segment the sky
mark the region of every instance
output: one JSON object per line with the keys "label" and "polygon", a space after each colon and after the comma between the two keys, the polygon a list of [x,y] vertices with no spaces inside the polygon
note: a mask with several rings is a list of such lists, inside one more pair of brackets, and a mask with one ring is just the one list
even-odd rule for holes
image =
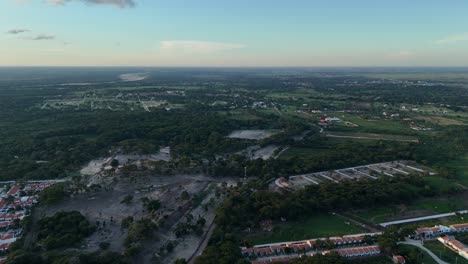
{"label": "sky", "polygon": [[275,67],[308,66],[468,66],[468,1],[463,0],[252,0],[0,0],[0,66],[191,66],[242,67],[271,66]]}

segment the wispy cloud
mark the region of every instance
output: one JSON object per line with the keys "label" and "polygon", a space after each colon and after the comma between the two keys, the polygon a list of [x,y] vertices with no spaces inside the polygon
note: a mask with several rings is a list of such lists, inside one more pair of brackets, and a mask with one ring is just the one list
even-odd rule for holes
{"label": "wispy cloud", "polygon": [[40,34],[38,35],[37,35],[33,37],[28,38],[26,39],[33,40],[51,40],[55,39],[55,36],[54,35]]}
{"label": "wispy cloud", "polygon": [[110,5],[122,8],[134,7],[136,4],[134,0],[47,0],[48,3],[57,6],[61,6],[73,1],[80,1],[89,4],[95,4]]}
{"label": "wispy cloud", "polygon": [[445,38],[435,41],[436,44],[448,44],[465,41],[468,41],[468,33],[464,33],[466,34],[455,35],[449,36]]}
{"label": "wispy cloud", "polygon": [[27,29],[12,29],[10,30],[9,30],[5,33],[10,34],[19,34],[31,31]]}
{"label": "wispy cloud", "polygon": [[246,47],[245,45],[241,44],[237,44],[217,42],[200,41],[190,40],[173,40],[171,41],[161,41],[160,46],[162,51],[181,51],[190,52],[209,53],[213,52],[229,50],[238,49]]}

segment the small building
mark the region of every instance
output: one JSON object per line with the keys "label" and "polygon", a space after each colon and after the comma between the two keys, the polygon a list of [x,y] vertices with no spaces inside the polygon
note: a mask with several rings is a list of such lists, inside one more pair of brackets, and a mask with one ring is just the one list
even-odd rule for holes
{"label": "small building", "polygon": [[441,225],[437,225],[439,226],[418,228],[415,232],[417,236],[423,238],[436,236],[444,234],[451,232],[451,229],[448,227]]}
{"label": "small building", "polygon": [[326,117],[325,120],[327,122],[341,122],[342,120],[340,118],[334,117]]}
{"label": "small building", "polygon": [[465,223],[461,224],[455,224],[450,226],[450,227],[453,231],[454,232],[468,232],[468,223]]}
{"label": "small building", "polygon": [[405,264],[406,262],[405,258],[403,256],[399,255],[394,255],[392,259],[393,259],[393,263],[396,264]]}
{"label": "small building", "polygon": [[468,247],[459,241],[453,238],[448,237],[446,236],[442,236],[444,237],[439,237],[438,240],[439,241],[445,245],[447,247],[453,251],[466,259],[468,259]]}
{"label": "small building", "polygon": [[342,249],[335,250],[339,255],[346,258],[363,257],[373,256],[381,254],[381,249],[377,246],[367,246],[365,247],[342,248]]}

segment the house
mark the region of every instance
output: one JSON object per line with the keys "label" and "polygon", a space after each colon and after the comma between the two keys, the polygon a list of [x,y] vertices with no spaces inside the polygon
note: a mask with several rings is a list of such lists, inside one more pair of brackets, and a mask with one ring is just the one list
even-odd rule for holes
{"label": "house", "polygon": [[254,264],[264,264],[273,263],[269,260],[255,260],[250,263]]}
{"label": "house", "polygon": [[271,248],[273,252],[273,253],[278,254],[286,254],[287,252],[287,248],[289,247],[285,244],[280,244],[282,245],[272,245]]}
{"label": "house", "polygon": [[432,227],[425,227],[416,229],[416,231],[415,232],[418,237],[424,237],[422,238],[435,236],[451,232],[451,229],[448,227],[440,225]]}
{"label": "house", "polygon": [[346,258],[361,257],[365,257],[378,255],[382,252],[378,246],[367,246],[365,247],[344,248],[343,248],[336,250],[335,251],[341,256]]}
{"label": "house", "polygon": [[0,252],[5,252],[9,249],[10,245],[9,243],[2,243],[4,244],[0,244]]}
{"label": "house", "polygon": [[468,250],[463,251],[459,252],[459,255],[466,259],[468,259]]}
{"label": "house", "polygon": [[468,223],[465,223],[461,224],[455,224],[450,226],[450,227],[453,231],[454,232],[468,232]]}
{"label": "house", "polygon": [[272,251],[270,247],[268,246],[264,246],[266,247],[254,248],[253,253],[257,256],[259,257],[272,255],[273,252]]}
{"label": "house", "polygon": [[15,185],[10,188],[10,189],[7,193],[8,196],[13,196],[18,197],[20,193],[21,186],[19,185]]}
{"label": "house", "polygon": [[396,264],[405,264],[406,262],[406,261],[404,257],[400,255],[396,255],[391,259],[393,259],[393,263]]}
{"label": "house", "polygon": [[290,248],[296,253],[300,253],[305,252],[311,249],[311,245],[305,242],[300,242],[298,243],[294,243],[289,245]]}
{"label": "house", "polygon": [[439,237],[438,240],[439,241],[445,245],[447,247],[458,254],[466,259],[468,259],[468,246],[465,245],[456,239],[445,236],[443,237]]}

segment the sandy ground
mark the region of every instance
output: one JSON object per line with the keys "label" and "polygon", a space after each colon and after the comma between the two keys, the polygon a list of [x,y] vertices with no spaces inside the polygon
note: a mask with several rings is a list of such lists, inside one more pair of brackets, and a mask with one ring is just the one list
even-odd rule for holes
{"label": "sandy ground", "polygon": [[118,154],[112,157],[102,158],[96,159],[89,162],[86,166],[81,169],[80,173],[83,175],[95,175],[100,173],[104,171],[105,167],[110,165],[110,162],[114,159],[118,160],[120,165],[124,165],[133,163],[137,163],[143,161],[168,161],[171,159],[170,155],[170,151],[167,150],[167,148],[163,148],[164,151],[159,152],[154,154],[142,155],[138,155]]}
{"label": "sandy ground", "polygon": [[228,135],[229,138],[250,139],[255,140],[259,140],[270,137],[271,136],[275,134],[274,132],[266,130],[237,130]]}
{"label": "sandy ground", "polygon": [[243,155],[247,157],[251,160],[254,160],[260,158],[264,160],[266,160],[272,157],[275,150],[276,150],[280,147],[273,145],[269,145],[265,147],[262,148],[258,145],[254,145],[256,146],[251,146],[237,153],[238,154]]}
{"label": "sandy ground", "polygon": [[[209,227],[215,218],[215,206],[210,206],[207,212],[203,207],[213,197],[218,204],[223,199],[215,199],[215,186],[219,186],[223,182],[227,182],[229,186],[235,183],[235,179],[225,178],[213,178],[201,175],[186,175],[164,176],[140,175],[136,177],[130,177],[122,178],[106,186],[106,190],[88,192],[75,195],[53,206],[38,206],[34,213],[34,221],[46,216],[50,216],[60,211],[79,211],[93,224],[99,222],[98,229],[94,234],[87,238],[81,250],[91,252],[98,250],[100,242],[108,242],[110,246],[109,250],[120,252],[124,251],[124,241],[127,235],[127,230],[121,228],[121,223],[124,218],[131,216],[136,220],[149,216],[140,199],[144,197],[161,200],[162,208],[151,218],[156,221],[166,215],[164,222],[154,233],[152,238],[143,242],[143,251],[133,259],[133,263],[151,263],[153,258],[168,241],[173,241],[176,245],[174,251],[166,256],[160,256],[161,263],[171,263],[178,258],[189,258],[196,253],[199,246],[203,241],[204,235],[198,236],[191,234],[179,239],[174,235],[173,231],[177,223],[186,221],[185,216],[190,213],[194,216],[194,222],[200,217],[207,219],[204,228],[204,233],[208,232]],[[191,208],[191,200],[183,200],[179,197],[183,191],[187,191],[191,197],[205,190],[209,190],[201,203],[195,208]],[[129,205],[120,203],[128,195],[133,195],[133,200]]]}

